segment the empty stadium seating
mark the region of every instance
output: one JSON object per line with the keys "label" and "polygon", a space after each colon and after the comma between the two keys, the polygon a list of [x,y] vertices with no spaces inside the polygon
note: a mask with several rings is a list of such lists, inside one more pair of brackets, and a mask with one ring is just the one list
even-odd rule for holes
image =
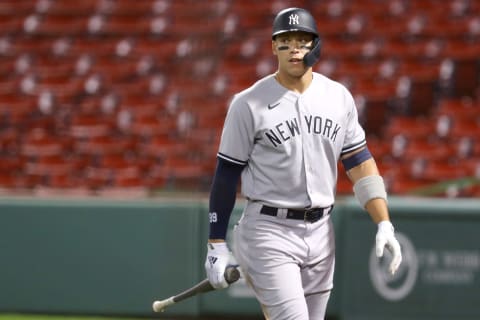
{"label": "empty stadium seating", "polygon": [[[62,0],[0,0],[0,187],[12,193],[38,189],[82,189],[85,194],[110,189],[195,188],[207,192],[227,105],[233,94],[251,84],[258,78],[275,70],[275,59],[271,57],[270,32],[273,15],[283,7],[302,6],[312,11],[317,18],[324,42],[321,61],[313,69],[345,84],[355,97],[361,120],[369,137],[370,148],[377,158],[391,193],[401,194],[439,182],[477,176],[480,156],[480,4],[473,0],[385,0],[268,1],[238,0],[195,1],[191,0],[84,0],[75,2]],[[350,181],[341,173],[337,193],[351,194]],[[456,196],[478,196],[480,189],[473,184]],[[412,174],[412,167],[424,166],[421,176]]]}

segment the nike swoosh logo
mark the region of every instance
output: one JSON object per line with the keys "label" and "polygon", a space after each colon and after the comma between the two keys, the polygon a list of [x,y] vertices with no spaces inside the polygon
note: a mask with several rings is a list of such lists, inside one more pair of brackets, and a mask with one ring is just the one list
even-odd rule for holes
{"label": "nike swoosh logo", "polygon": [[268,107],[268,109],[273,109],[279,105],[281,103],[279,102],[274,104],[269,104]]}

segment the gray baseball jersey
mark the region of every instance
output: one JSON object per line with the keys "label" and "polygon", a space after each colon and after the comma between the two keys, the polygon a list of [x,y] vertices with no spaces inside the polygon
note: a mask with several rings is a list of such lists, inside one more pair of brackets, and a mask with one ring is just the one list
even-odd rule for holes
{"label": "gray baseball jersey", "polygon": [[337,176],[337,164],[341,155],[365,145],[365,133],[359,123],[356,109],[353,98],[344,86],[314,71],[312,83],[304,93],[300,94],[285,88],[276,81],[274,75],[270,75],[258,81],[251,87],[235,95],[229,107],[222,134],[218,156],[234,163],[246,165],[242,173],[242,193],[248,200],[254,200],[277,207],[289,208],[324,207],[332,205],[334,201]]}

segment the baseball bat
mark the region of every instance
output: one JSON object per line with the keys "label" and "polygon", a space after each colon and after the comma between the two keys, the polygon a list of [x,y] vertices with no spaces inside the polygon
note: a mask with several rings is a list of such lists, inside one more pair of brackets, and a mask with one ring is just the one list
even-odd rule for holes
{"label": "baseball bat", "polygon": [[[165,308],[171,305],[201,293],[203,293],[215,290],[207,279],[205,279],[200,282],[194,286],[178,294],[163,300],[154,301],[152,306],[154,312],[164,312]],[[233,266],[228,266],[225,271],[224,276],[227,282],[231,284],[237,281],[240,277],[240,273],[238,269]]]}

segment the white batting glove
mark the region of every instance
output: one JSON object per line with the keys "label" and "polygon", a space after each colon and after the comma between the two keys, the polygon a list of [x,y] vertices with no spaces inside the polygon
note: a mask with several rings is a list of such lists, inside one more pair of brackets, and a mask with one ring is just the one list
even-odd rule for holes
{"label": "white batting glove", "polygon": [[216,289],[220,289],[228,287],[229,285],[224,276],[224,273],[229,261],[230,253],[228,248],[226,242],[219,242],[217,243],[208,243],[208,250],[206,259],[205,266],[207,277],[212,286]]}
{"label": "white batting glove", "polygon": [[391,252],[393,257],[389,267],[389,270],[392,275],[396,272],[402,261],[401,248],[399,243],[395,237],[394,232],[394,227],[390,221],[382,221],[378,224],[378,228],[376,236],[376,256],[380,258],[383,256],[385,246]]}

